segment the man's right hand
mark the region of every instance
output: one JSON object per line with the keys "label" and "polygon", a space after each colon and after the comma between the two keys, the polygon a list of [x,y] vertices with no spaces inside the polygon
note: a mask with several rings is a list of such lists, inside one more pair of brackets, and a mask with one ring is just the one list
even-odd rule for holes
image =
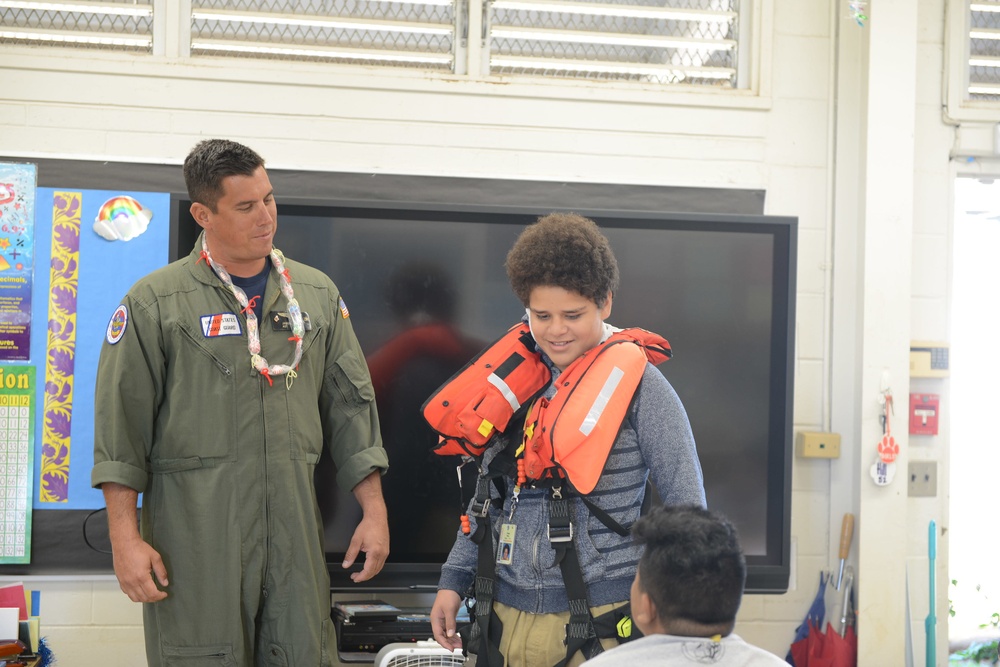
{"label": "man's right hand", "polygon": [[456,621],[461,602],[461,598],[458,593],[450,590],[439,590],[432,608],[430,616],[434,639],[445,648],[453,651],[461,647],[461,639],[456,630]]}
{"label": "man's right hand", "polygon": [[134,602],[156,602],[167,598],[167,593],[158,588],[157,581],[162,586],[167,586],[168,582],[166,569],[158,552],[142,539],[130,539],[124,544],[113,544],[114,570],[122,591]]}
{"label": "man's right hand", "polygon": [[167,597],[167,593],[157,588],[157,582],[164,587],[168,585],[167,573],[160,554],[140,537],[136,515],[138,491],[117,483],[106,482],[101,485],[108,511],[109,535],[112,547],[114,570],[122,591],[134,602],[157,602]]}

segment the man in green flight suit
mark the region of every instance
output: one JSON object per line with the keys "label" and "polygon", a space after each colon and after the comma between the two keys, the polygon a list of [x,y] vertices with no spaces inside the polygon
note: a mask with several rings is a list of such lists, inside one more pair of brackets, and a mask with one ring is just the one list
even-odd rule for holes
{"label": "man in green flight suit", "polygon": [[[326,666],[334,664],[336,641],[330,615],[329,579],[322,543],[323,528],[315,496],[313,470],[325,446],[336,464],[338,485],[352,489],[364,513],[347,551],[346,568],[364,551],[364,568],[351,577],[362,582],[379,572],[389,552],[388,524],[379,478],[389,465],[382,445],[370,377],[343,298],[330,278],[313,268],[286,259],[271,245],[278,221],[273,191],[260,155],[236,142],[215,139],[200,142],[185,159],[184,170],[194,220],[204,229],[190,255],[146,276],[132,287],[110,320],[100,358],[96,391],[93,486],[102,488],[107,506],[115,572],[122,589],[133,601],[143,602],[148,665]],[[143,493],[141,532],[135,518],[138,494]]]}

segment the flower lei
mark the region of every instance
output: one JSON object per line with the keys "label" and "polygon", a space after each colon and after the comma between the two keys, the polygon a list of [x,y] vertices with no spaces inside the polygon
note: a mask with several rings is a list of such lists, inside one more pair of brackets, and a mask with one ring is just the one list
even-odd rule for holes
{"label": "flower lei", "polygon": [[214,262],[208,249],[207,242],[203,236],[201,255],[200,259],[204,259],[228,289],[232,292],[246,317],[248,340],[248,348],[251,358],[251,365],[273,386],[272,376],[286,374],[286,388],[290,388],[296,374],[295,370],[300,362],[302,354],[304,327],[300,306],[294,296],[290,275],[283,262],[284,257],[280,250],[273,247],[270,254],[271,260],[280,277],[280,288],[287,301],[287,306],[293,335],[287,340],[293,341],[295,345],[294,359],[290,365],[277,364],[269,365],[266,359],[260,354],[261,350],[258,322],[253,306],[242,289],[234,284],[228,272],[221,266]]}

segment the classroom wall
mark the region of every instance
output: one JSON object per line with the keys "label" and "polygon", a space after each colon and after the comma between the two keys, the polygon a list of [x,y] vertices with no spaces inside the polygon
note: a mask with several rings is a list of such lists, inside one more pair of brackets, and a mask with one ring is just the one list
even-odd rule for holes
{"label": "classroom wall", "polygon": [[[60,50],[0,47],[5,86],[0,105],[0,153],[25,157],[70,157],[178,164],[197,140],[218,135],[244,141],[264,155],[271,167],[331,171],[766,189],[766,214],[798,216],[799,240],[794,423],[796,430],[842,432],[844,455],[835,461],[794,459],[792,521],[794,564],[790,591],[780,596],[746,596],[736,632],[783,657],[815,593],[820,570],[835,568],[840,519],[845,511],[859,515],[852,564],[877,549],[886,563],[858,573],[872,582],[871,599],[889,597],[890,610],[903,618],[905,600],[897,587],[879,589],[878,578],[909,567],[915,661],[923,665],[923,618],[927,612],[927,520],[947,526],[947,408],[941,436],[910,443],[899,433],[909,458],[939,461],[939,492],[935,498],[906,499],[905,474],[884,490],[874,491],[865,471],[874,450],[877,388],[867,382],[886,346],[905,354],[911,339],[947,340],[951,185],[956,168],[949,158],[956,131],[941,116],[945,0],[883,0],[870,10],[872,23],[884,17],[916,40],[916,60],[900,72],[916,81],[900,104],[913,118],[913,154],[901,156],[896,177],[909,212],[901,285],[887,286],[883,303],[877,286],[864,286],[865,268],[878,250],[865,245],[886,222],[873,213],[900,197],[866,170],[880,143],[868,128],[888,126],[893,112],[867,106],[871,74],[888,68],[885,56],[872,52],[866,29],[849,18],[841,0],[766,0],[759,94],[675,93],[630,86],[468,82],[323,65],[201,61],[194,65],[174,58],[133,58],[99,52],[68,55]],[[43,592],[43,631],[64,666],[142,663],[141,613],[109,578],[59,578],[25,582]],[[905,641],[898,627],[882,628],[861,602],[860,626],[885,646],[859,664],[903,664]],[[900,414],[910,390],[939,392],[947,406],[947,381],[909,382],[904,368],[892,381]],[[878,544],[876,521],[884,521],[887,497],[903,539],[892,545]],[[945,662],[947,595],[938,594],[938,663]],[[947,591],[947,535],[938,546],[938,591]],[[892,340],[882,340],[880,321],[894,323]],[[880,301],[875,313],[858,309],[858,300]],[[875,518],[865,525],[867,505]]]}

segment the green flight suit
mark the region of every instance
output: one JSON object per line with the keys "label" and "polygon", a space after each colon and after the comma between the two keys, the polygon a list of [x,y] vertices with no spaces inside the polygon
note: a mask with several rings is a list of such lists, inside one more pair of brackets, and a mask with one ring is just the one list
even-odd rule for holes
{"label": "green flight suit", "polygon": [[[330,616],[329,578],[322,543],[322,523],[315,496],[313,471],[325,445],[337,466],[337,484],[349,490],[373,471],[387,469],[388,461],[380,439],[374,395],[365,361],[338,290],[326,274],[286,259],[294,294],[311,325],[305,333],[302,358],[290,388],[284,375],[273,378],[273,386],[252,368],[247,344],[246,321],[234,296],[200,257],[200,238],[192,254],[141,279],[128,293],[109,327],[100,358],[96,391],[93,486],[115,481],[143,493],[140,534],[162,555],[170,583],[166,600],[143,605],[148,662],[152,667],[211,665],[300,667],[333,664],[337,644]],[[265,291],[260,329],[261,353],[271,364],[290,364],[295,348],[274,314],[288,309],[273,267]]]}

